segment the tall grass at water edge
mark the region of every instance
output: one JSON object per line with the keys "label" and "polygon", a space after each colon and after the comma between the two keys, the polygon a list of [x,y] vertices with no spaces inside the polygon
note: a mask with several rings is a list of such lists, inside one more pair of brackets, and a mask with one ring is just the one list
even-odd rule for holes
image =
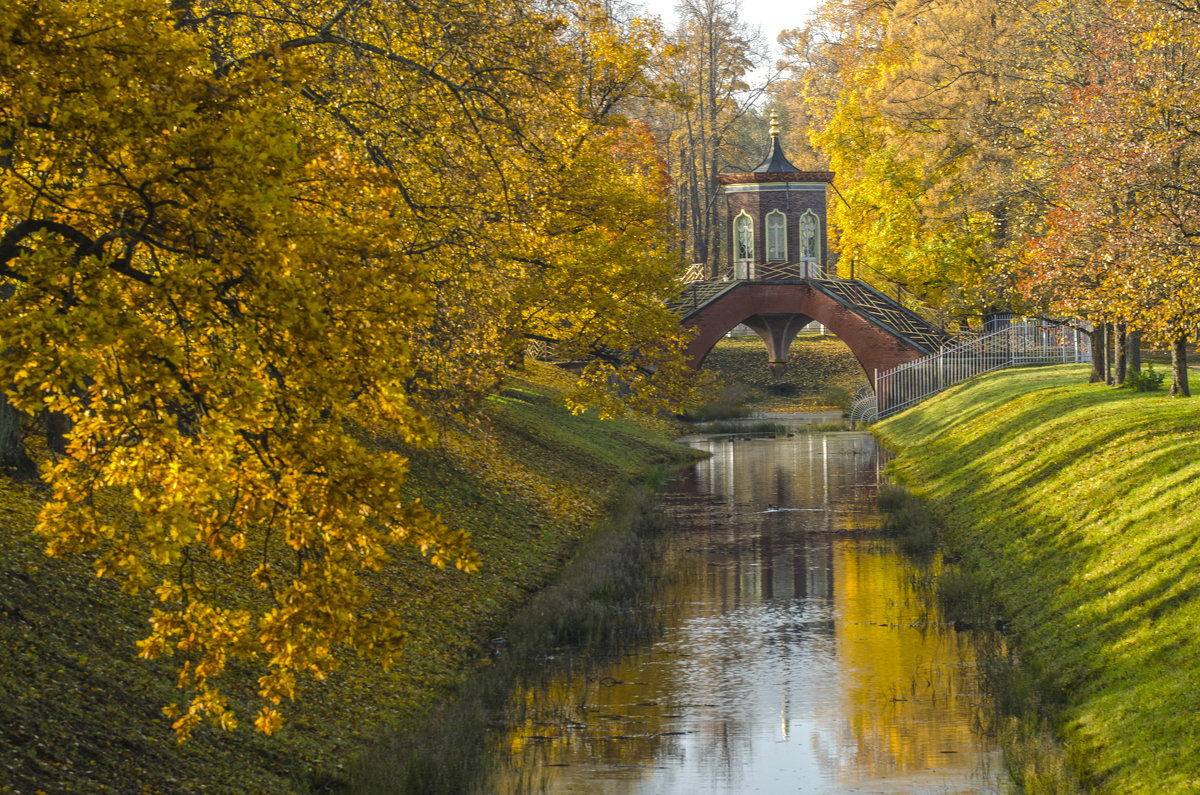
{"label": "tall grass at water edge", "polygon": [[[1083,790],[1104,793],[1191,793],[1200,791],[1200,640],[1194,630],[1200,621],[1200,571],[1193,552],[1200,544],[1200,407],[1191,400],[1087,384],[1087,368],[1067,366],[1002,372],[959,386],[877,426],[880,437],[897,452],[889,471],[929,504],[942,523],[946,554],[962,566],[950,590],[985,595],[1005,621],[994,652],[981,654],[983,668],[1015,658],[1021,665],[1010,673],[989,674],[1004,684],[996,700],[1033,701],[1032,718],[1003,717],[998,729],[1022,743],[1029,758],[1014,754],[1009,763],[1023,768],[1029,792],[1071,791],[1060,770],[1077,769]],[[1040,727],[1051,726],[1067,749],[1058,769],[1047,763]]]}
{"label": "tall grass at water edge", "polygon": [[848,430],[849,426],[847,422],[831,422],[796,424],[786,424],[768,420],[723,420],[692,425],[687,429],[691,433],[713,435],[727,435],[769,438],[801,434]]}

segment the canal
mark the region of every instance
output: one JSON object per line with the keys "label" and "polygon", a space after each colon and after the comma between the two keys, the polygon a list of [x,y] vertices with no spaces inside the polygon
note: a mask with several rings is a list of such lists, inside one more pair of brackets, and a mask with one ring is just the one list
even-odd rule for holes
{"label": "canal", "polygon": [[870,434],[862,431],[803,431],[766,438],[694,436],[683,441],[712,455],[682,473],[662,499],[671,527],[665,540],[657,606],[665,629],[655,641],[581,668],[547,662],[547,676],[512,693],[510,719],[490,739],[494,762],[489,791],[571,793],[1003,793],[1000,754],[974,732],[979,706],[969,638],[952,630],[917,595],[920,571],[879,534],[875,504],[881,454]]}

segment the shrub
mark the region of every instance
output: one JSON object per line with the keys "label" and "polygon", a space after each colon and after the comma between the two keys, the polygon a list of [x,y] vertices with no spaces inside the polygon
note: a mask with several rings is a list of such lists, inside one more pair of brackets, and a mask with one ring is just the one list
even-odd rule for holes
{"label": "shrub", "polygon": [[1140,371],[1131,371],[1128,375],[1124,387],[1139,392],[1157,391],[1161,388],[1165,380],[1165,374],[1157,371],[1150,365]]}
{"label": "shrub", "polygon": [[824,402],[837,407],[844,412],[848,412],[853,404],[853,395],[850,390],[840,387],[827,387],[821,390],[820,395]]}
{"label": "shrub", "polygon": [[684,420],[702,422],[743,417],[749,413],[748,403],[753,395],[753,390],[744,385],[736,384],[722,388],[713,401],[688,412],[682,416]]}

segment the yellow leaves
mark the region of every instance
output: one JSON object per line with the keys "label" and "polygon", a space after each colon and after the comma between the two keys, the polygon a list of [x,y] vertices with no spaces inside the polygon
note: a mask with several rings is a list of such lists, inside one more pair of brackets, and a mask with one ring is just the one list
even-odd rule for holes
{"label": "yellow leaves", "polygon": [[272,573],[270,565],[264,562],[258,564],[250,576],[251,579],[259,589],[266,590],[271,587],[271,575]]}
{"label": "yellow leaves", "polygon": [[179,743],[187,740],[191,733],[206,718],[222,729],[233,730],[238,725],[235,716],[228,708],[226,698],[217,691],[205,687],[192,701],[184,713],[175,703],[164,707],[163,712],[166,717],[175,719],[172,725]]}
{"label": "yellow leaves", "polygon": [[254,724],[256,731],[269,735],[276,731],[282,727],[283,720],[281,715],[277,710],[263,706],[255,720]]}
{"label": "yellow leaves", "polygon": [[280,704],[283,698],[291,699],[295,698],[296,682],[295,675],[289,670],[275,670],[270,674],[259,678],[258,682],[261,695],[275,705]]}
{"label": "yellow leaves", "polygon": [[[565,346],[601,341],[613,350],[644,350],[663,375],[681,363],[677,347],[652,345],[673,322],[658,305],[675,286],[661,237],[667,212],[662,171],[646,129],[604,125],[577,106],[577,87],[604,88],[559,41],[526,37],[542,22],[525,8],[496,6],[513,25],[478,24],[473,7],[444,9],[460,32],[452,42],[417,41],[391,18],[362,15],[390,31],[388,41],[368,25],[346,32],[436,63],[444,80],[491,80],[478,95],[500,103],[496,116],[468,117],[440,83],[331,46],[312,56],[287,51],[214,76],[207,32],[180,32],[159,0],[14,1],[0,8],[0,24],[36,17],[43,38],[0,37],[13,116],[0,171],[0,236],[32,223],[6,267],[21,278],[0,314],[0,380],[23,411],[57,411],[70,423],[65,448],[46,473],[53,493],[37,525],[52,554],[92,553],[97,575],[117,577],[129,589],[152,588],[159,604],[138,653],[147,658],[177,654],[187,705],[168,710],[181,739],[206,719],[228,729],[236,724],[217,687],[231,659],[248,660],[260,670],[258,731],[275,732],[283,719],[274,707],[296,695],[298,673],[326,677],[344,651],[370,652],[388,661],[405,637],[391,615],[379,611],[363,577],[388,568],[397,545],[419,548],[434,566],[472,572],[482,565],[467,532],[401,495],[409,461],[398,453],[368,449],[359,427],[375,422],[382,437],[415,446],[432,442],[442,411],[465,418],[496,385],[529,330],[574,331]],[[590,16],[591,58],[611,81],[638,80],[647,52]],[[234,3],[219,35],[236,58],[263,51],[285,31],[245,23],[247,4]],[[343,103],[343,112],[365,132],[352,136],[295,92],[303,86],[321,95],[372,100]],[[581,512],[575,495],[555,494],[524,461],[519,472],[556,507]],[[635,398],[661,399],[659,387],[632,367],[619,371]],[[522,66],[481,75],[461,57],[465,53]],[[609,400],[616,383],[593,370],[589,390]]]}

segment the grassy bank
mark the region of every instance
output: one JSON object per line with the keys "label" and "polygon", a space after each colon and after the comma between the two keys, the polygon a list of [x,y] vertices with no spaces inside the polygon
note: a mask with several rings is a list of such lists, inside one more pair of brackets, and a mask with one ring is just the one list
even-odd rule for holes
{"label": "grassy bank", "polygon": [[1085,367],[1006,371],[959,387],[878,426],[880,435],[899,455],[893,466],[898,478],[933,503],[947,529],[948,544],[1003,611],[1025,669],[1037,675],[1044,702],[1058,704],[1057,727],[1090,790],[1118,793],[1200,792],[1200,636],[1200,572],[1194,556],[1200,536],[1200,403],[1086,384]]}
{"label": "grassy bank", "polygon": [[853,393],[867,381],[863,369],[844,342],[832,336],[805,335],[796,338],[790,349],[786,373],[777,378],[769,371],[765,344],[756,336],[726,337],[716,345],[705,360],[704,369],[716,373],[723,383],[722,391],[713,404],[696,412],[696,419],[713,420],[745,415],[749,410],[770,411],[804,411],[822,408],[848,409]]}
{"label": "grassy bank", "polygon": [[550,581],[618,494],[651,465],[679,462],[690,453],[645,427],[572,416],[556,402],[565,382],[553,368],[541,366],[513,378],[474,428],[445,434],[438,449],[415,456],[409,491],[440,512],[451,525],[469,529],[485,565],[474,575],[435,569],[413,555],[398,562],[382,583],[388,607],[408,617],[411,629],[404,658],[388,675],[367,662],[352,660],[323,683],[306,682],[299,702],[288,707],[286,728],[268,739],[244,727],[229,733],[203,728],[186,745],[177,745],[161,706],[177,698],[170,665],[137,660],[134,641],[146,633],[147,600],[122,594],[109,582],[94,578],[85,559],[47,560],[27,535],[40,499],[36,487],[0,483],[0,791],[154,791],[277,792],[339,789],[355,756],[384,730],[409,732],[486,658],[487,644],[518,606]]}

